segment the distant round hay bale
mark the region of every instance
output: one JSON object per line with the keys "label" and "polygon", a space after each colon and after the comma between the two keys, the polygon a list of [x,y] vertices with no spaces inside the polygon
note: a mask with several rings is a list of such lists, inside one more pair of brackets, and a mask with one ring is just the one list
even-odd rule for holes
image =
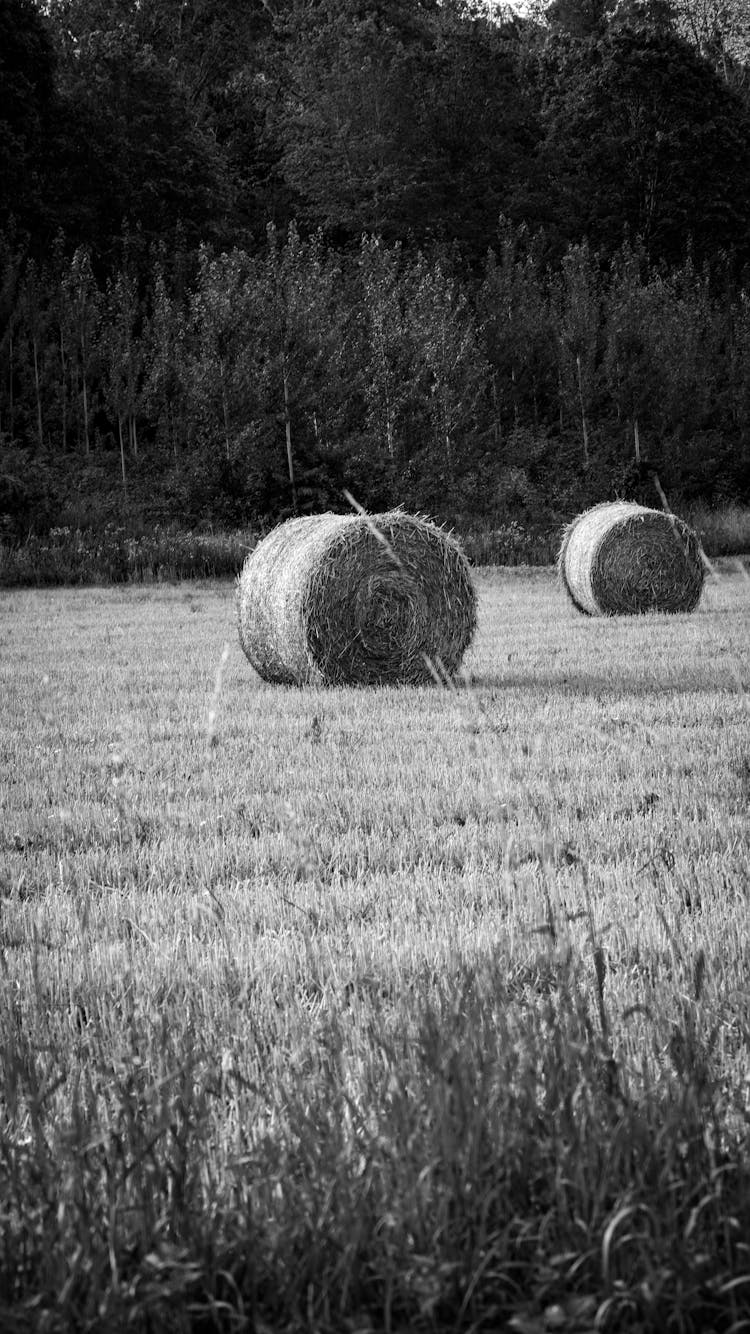
{"label": "distant round hay bale", "polygon": [[295,684],[421,684],[433,680],[435,672],[454,675],[476,627],[476,595],[465,556],[455,540],[430,521],[398,510],[375,516],[328,514],[292,519],[278,526],[248,555],[237,583],[237,615],[240,643],[251,664],[265,681]]}
{"label": "distant round hay bale", "polygon": [[563,586],[577,609],[589,615],[635,614],[652,611],[670,613],[693,611],[699,601],[704,580],[704,570],[699,541],[688,525],[674,515],[630,502],[602,503],[581,514],[566,529],[558,558],[558,569]]}

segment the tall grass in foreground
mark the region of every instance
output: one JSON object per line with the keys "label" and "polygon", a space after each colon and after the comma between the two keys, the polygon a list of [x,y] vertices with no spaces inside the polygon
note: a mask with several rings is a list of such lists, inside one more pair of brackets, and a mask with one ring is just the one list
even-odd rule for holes
{"label": "tall grass in foreground", "polygon": [[505,964],[485,958],[434,981],[416,977],[388,1022],[371,1008],[365,977],[342,991],[312,967],[306,981],[315,998],[307,1015],[257,1006],[251,978],[225,977],[233,1001],[218,1028],[201,1013],[204,998],[182,983],[167,997],[123,995],[119,1018],[93,989],[66,1013],[40,982],[37,994],[4,1006],[3,1023],[4,1122],[0,1148],[3,1194],[0,1313],[4,1329],[490,1330],[741,1330],[750,1316],[750,1170],[747,1113],[739,1091],[725,1087],[715,1061],[711,1019],[702,1006],[699,959],[678,1026],[633,1015],[646,1040],[639,1079],[612,1055],[602,995],[579,962],[551,955],[533,976],[509,977]]}
{"label": "tall grass in foreground", "polygon": [[233,635],[232,586],[15,592],[0,599],[3,782],[0,833],[0,1330],[446,1332],[741,1331],[750,1324],[750,945],[748,938],[750,723],[746,692],[750,586],[740,571],[710,581],[695,615],[590,623],[567,607],[548,572],[477,573],[481,625],[462,689],[302,690],[265,687],[224,643]]}

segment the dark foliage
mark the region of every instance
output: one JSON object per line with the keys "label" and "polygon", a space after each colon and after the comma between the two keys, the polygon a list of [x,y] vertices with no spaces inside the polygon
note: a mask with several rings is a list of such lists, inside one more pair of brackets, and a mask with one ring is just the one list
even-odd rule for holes
{"label": "dark foliage", "polygon": [[55,65],[53,47],[48,31],[32,0],[0,0],[0,229],[17,231],[24,237],[34,230],[40,212],[46,208],[45,192],[48,182],[45,178],[45,137],[50,127],[55,84]]}
{"label": "dark foliage", "polygon": [[679,35],[669,5],[555,0],[545,26],[519,17],[492,24],[467,3],[424,0],[251,0],[142,0],[64,0],[43,9],[25,0],[0,0],[0,498],[3,532],[14,541],[51,527],[109,522],[267,524],[292,513],[342,507],[345,486],[374,509],[401,503],[445,517],[546,531],[586,503],[622,494],[655,503],[654,472],[675,502],[747,500],[750,469],[750,322],[743,274],[750,259],[750,125],[734,63],[727,76]]}
{"label": "dark foliage", "polygon": [[594,245],[611,253],[621,245],[624,227],[630,236],[641,238],[651,257],[672,265],[682,263],[688,244],[700,264],[735,249],[747,260],[747,228],[750,215],[750,121],[741,102],[697,52],[672,31],[635,24],[621,24],[594,38],[552,44],[543,63],[545,148],[555,166],[556,208],[569,237],[587,236]]}

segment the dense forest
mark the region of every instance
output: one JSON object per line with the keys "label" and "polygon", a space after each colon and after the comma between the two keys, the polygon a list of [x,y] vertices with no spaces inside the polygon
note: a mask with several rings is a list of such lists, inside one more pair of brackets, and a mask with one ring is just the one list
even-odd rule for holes
{"label": "dense forest", "polygon": [[541,0],[521,13],[448,0],[0,0],[0,536],[12,541],[53,527],[173,521],[260,527],[295,512],[345,507],[344,487],[373,510],[400,503],[457,523],[514,521],[544,527],[596,500],[625,495],[658,504],[655,477],[674,503],[750,501],[750,19],[741,0]]}

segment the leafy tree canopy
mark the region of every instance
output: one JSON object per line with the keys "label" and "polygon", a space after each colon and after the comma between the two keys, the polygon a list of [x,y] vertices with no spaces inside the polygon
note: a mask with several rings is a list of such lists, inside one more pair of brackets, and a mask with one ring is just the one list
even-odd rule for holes
{"label": "leafy tree canopy", "polygon": [[0,182],[0,226],[7,225],[11,217],[23,229],[33,224],[33,217],[40,204],[39,160],[54,89],[54,51],[47,29],[32,0],[0,0]]}
{"label": "leafy tree canopy", "polygon": [[559,42],[547,50],[542,84],[545,100],[546,151],[555,165],[558,215],[568,235],[584,234],[598,247],[610,252],[621,243],[624,228],[643,239],[652,257],[678,264],[690,246],[701,262],[722,251],[736,249],[746,258],[750,215],[750,122],[741,101],[689,44],[670,28],[631,21],[613,23],[603,35]]}
{"label": "leafy tree canopy", "polygon": [[70,44],[61,65],[56,141],[57,163],[50,190],[71,240],[87,242],[105,255],[126,224],[142,232],[146,240],[170,239],[178,223],[192,243],[219,233],[226,218],[230,193],[222,158],[208,125],[194,114],[188,91],[176,66],[160,57],[151,45],[142,41],[136,24],[123,20],[116,25],[89,31]]}
{"label": "leafy tree canopy", "polygon": [[294,7],[285,19],[267,133],[278,154],[280,173],[294,197],[301,218],[343,240],[354,240],[364,231],[392,237],[446,238],[480,254],[494,240],[500,211],[513,216],[519,209],[533,175],[537,132],[532,100],[520,80],[514,44],[508,33],[490,24],[470,19],[462,6],[366,2],[351,6],[338,0],[324,0],[319,5]]}

